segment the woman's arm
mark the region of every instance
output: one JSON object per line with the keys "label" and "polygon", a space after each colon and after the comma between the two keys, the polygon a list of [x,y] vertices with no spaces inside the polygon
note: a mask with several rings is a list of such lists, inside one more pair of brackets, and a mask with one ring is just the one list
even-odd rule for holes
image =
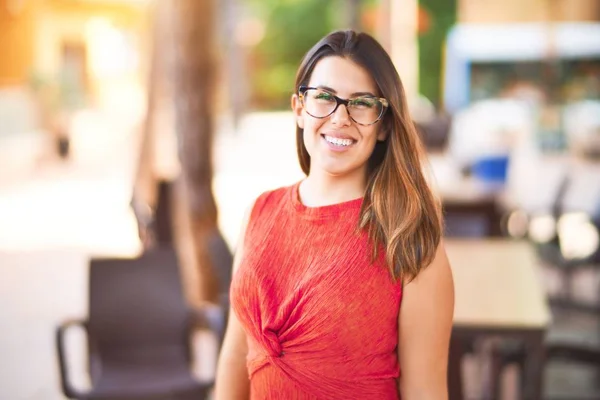
{"label": "woman's arm", "polygon": [[[227,329],[219,358],[216,375],[215,400],[249,400],[249,380],[246,362],[247,351],[248,353],[246,334],[232,307],[230,310]],[[246,212],[240,233],[234,258],[233,267],[233,274],[235,274],[243,257],[244,239],[249,217],[252,207],[250,207]]]}
{"label": "woman's arm", "polygon": [[448,399],[447,375],[449,344],[452,327],[454,304],[454,288],[452,275],[449,263],[442,243],[440,243],[433,262],[426,268],[411,282],[405,286],[399,316],[399,344],[398,348],[401,373],[399,388],[403,400],[441,400]]}
{"label": "woman's arm", "polygon": [[229,317],[227,330],[219,358],[216,376],[215,400],[249,400],[249,381],[246,363],[247,347],[245,334],[233,311],[231,311]]}

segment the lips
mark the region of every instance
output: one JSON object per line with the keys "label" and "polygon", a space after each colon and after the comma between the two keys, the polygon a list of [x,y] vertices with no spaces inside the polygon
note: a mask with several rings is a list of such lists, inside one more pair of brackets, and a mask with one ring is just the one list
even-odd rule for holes
{"label": "lips", "polygon": [[324,136],[325,140],[329,143],[339,146],[349,146],[353,144],[355,140],[350,139],[346,139],[336,138],[325,135]]}
{"label": "lips", "polygon": [[324,145],[331,151],[337,153],[344,153],[348,151],[353,148],[356,143],[356,140],[346,137],[341,138],[339,137],[331,136],[327,134],[323,134],[321,135]]}
{"label": "lips", "polygon": [[350,135],[346,134],[336,131],[328,131],[330,132],[325,132],[320,135],[323,136],[327,136],[332,138],[345,139],[349,139],[355,141],[357,141]]}
{"label": "lips", "polygon": [[337,133],[325,133],[321,135],[327,143],[337,146],[345,147],[350,146],[356,142],[356,140],[349,136]]}

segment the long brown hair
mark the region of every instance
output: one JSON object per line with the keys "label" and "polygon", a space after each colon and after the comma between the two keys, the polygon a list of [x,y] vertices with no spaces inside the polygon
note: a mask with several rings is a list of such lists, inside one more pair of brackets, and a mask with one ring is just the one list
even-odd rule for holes
{"label": "long brown hair", "polygon": [[[386,262],[393,278],[405,281],[413,279],[421,270],[432,262],[441,236],[442,227],[441,206],[430,190],[422,171],[423,152],[421,143],[408,111],[403,85],[390,57],[380,44],[368,34],[351,31],[336,31],[324,37],[305,55],[297,72],[295,86],[296,93],[301,85],[307,85],[316,64],[325,57],[338,56],[351,60],[368,71],[377,85],[381,96],[388,100],[389,106],[379,127],[387,132],[386,141],[378,142],[368,162],[367,186],[359,220],[359,228],[366,229],[373,244],[373,257],[377,256],[379,249],[384,249]],[[310,157],[304,145],[303,130],[297,126],[296,131],[297,153],[302,170],[308,175],[310,170]]]}

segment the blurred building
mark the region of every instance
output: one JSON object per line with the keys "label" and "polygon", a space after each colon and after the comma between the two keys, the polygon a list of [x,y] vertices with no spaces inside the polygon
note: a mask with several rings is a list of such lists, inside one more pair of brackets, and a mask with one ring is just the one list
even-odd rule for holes
{"label": "blurred building", "polygon": [[110,103],[116,106],[131,104],[132,99],[142,100],[144,83],[140,78],[145,76],[145,52],[148,46],[147,40],[149,0],[116,1],[112,0],[0,0],[0,52],[3,56],[0,60],[0,115],[0,133],[23,132],[35,128],[40,104],[49,114],[87,105],[103,106]]}
{"label": "blurred building", "polygon": [[507,0],[500,2],[476,0],[458,0],[457,20],[462,23],[502,23],[559,21],[589,21],[600,20],[600,3],[596,0],[579,0],[575,1],[569,0]]}

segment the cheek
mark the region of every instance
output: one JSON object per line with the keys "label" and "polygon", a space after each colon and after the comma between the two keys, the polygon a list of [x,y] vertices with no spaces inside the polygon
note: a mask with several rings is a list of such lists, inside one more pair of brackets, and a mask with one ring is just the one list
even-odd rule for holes
{"label": "cheek", "polygon": [[311,149],[319,139],[320,135],[317,133],[324,122],[312,118],[308,118],[304,120],[304,126],[303,135],[304,143],[310,154]]}
{"label": "cheek", "polygon": [[362,132],[361,131],[363,139],[371,146],[372,145],[374,146],[380,135],[380,130],[376,127],[366,127]]}
{"label": "cheek", "polygon": [[309,116],[305,116],[303,119],[304,128],[303,128],[305,133],[309,134],[316,134],[323,124],[325,120],[317,119]]}

